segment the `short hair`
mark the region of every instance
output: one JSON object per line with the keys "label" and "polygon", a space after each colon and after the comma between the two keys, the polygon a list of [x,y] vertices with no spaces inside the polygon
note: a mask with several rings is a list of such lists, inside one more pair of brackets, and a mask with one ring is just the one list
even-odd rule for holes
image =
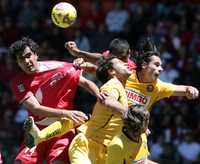
{"label": "short hair", "polygon": [[135,62],[137,66],[136,70],[139,71],[142,69],[142,64],[145,63],[149,63],[150,61],[150,57],[154,55],[160,57],[160,54],[155,44],[151,38],[148,37],[144,39],[140,42],[138,52],[137,50],[133,56],[134,60],[134,62]]}
{"label": "short hair", "polygon": [[144,129],[147,125],[148,124],[150,115],[148,110],[142,105],[138,104],[131,106],[125,114],[123,120],[124,127],[128,127],[132,129],[134,131],[140,131]]}
{"label": "short hair", "polygon": [[130,49],[130,45],[129,44],[126,40],[120,38],[116,38],[112,40],[109,45],[109,49],[110,53],[114,55],[115,56],[120,58],[122,54],[123,55],[125,54],[128,55]]}
{"label": "short hair", "polygon": [[110,78],[108,71],[108,70],[113,68],[113,65],[111,61],[113,59],[117,57],[113,56],[110,56],[108,57],[101,57],[98,61],[97,63],[98,67],[96,71],[96,75],[97,79],[103,83],[107,82]]}
{"label": "short hair", "polygon": [[24,37],[20,40],[18,40],[11,44],[11,46],[9,48],[9,52],[16,60],[16,56],[18,55],[22,55],[23,54],[19,54],[23,52],[26,47],[29,47],[31,50],[32,51],[38,55],[39,49],[39,45],[31,39],[27,37]]}

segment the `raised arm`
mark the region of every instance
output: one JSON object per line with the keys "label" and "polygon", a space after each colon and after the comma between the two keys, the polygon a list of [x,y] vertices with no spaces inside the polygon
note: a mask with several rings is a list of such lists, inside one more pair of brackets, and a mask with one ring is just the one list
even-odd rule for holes
{"label": "raised arm", "polygon": [[95,64],[100,57],[102,57],[102,54],[100,53],[92,53],[80,50],[77,46],[75,42],[71,41],[69,41],[65,43],[65,48],[67,48],[70,53],[74,56],[79,58],[83,58],[86,62],[90,62]]}

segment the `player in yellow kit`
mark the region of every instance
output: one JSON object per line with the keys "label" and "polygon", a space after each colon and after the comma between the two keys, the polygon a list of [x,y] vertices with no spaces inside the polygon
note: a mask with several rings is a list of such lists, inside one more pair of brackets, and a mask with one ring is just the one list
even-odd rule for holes
{"label": "player in yellow kit", "polygon": [[150,116],[148,110],[146,110],[144,106],[138,104],[133,106],[128,110],[123,119],[123,126],[121,132],[113,138],[113,139],[108,146],[107,151],[107,153],[106,164],[146,164],[144,163],[152,164],[156,164],[155,162],[148,160],[149,153],[147,143],[147,138],[145,134],[146,129],[147,130],[149,122],[149,118]]}
{"label": "player in yellow kit", "polygon": [[160,55],[151,39],[148,38],[142,42],[140,47],[142,48],[138,51],[138,54],[135,54],[135,61],[137,66],[136,71],[134,71],[128,79],[126,83],[126,90],[129,106],[131,105],[138,104],[144,105],[149,111],[151,107],[156,101],[157,101],[164,98],[174,96],[184,96],[188,98],[189,99],[194,99],[198,97],[199,96],[199,92],[195,87],[182,85],[177,85],[169,83],[164,82],[159,79],[159,76],[163,69],[162,67],[162,63],[160,57]]}
{"label": "player in yellow kit", "polygon": [[[152,104],[161,99],[166,97],[175,96],[185,96],[189,99],[194,99],[198,97],[199,91],[194,87],[190,86],[176,85],[168,83],[163,82],[160,80],[158,78],[162,70],[162,63],[160,58],[159,53],[154,45],[151,40],[147,39],[142,45],[142,47],[138,54],[136,62],[137,66],[137,70],[133,72],[127,81],[126,86],[126,90],[130,108],[132,105],[139,104],[144,105],[149,110]],[[78,143],[76,149],[70,149],[70,156],[73,157],[73,153],[77,152],[77,148],[81,148],[81,142],[86,143],[83,147],[86,149],[80,149],[75,159],[80,161],[83,159],[80,155],[88,154],[88,151],[92,149],[90,152],[89,157],[93,162],[96,156],[90,155],[94,152],[98,154],[104,158],[103,152],[105,152],[106,148],[100,147],[100,149],[96,143],[97,137],[105,144],[110,142],[108,139],[103,140],[100,136],[108,137],[106,133],[110,131],[105,131],[99,127],[93,123],[94,127],[91,126],[93,130],[89,131],[87,135],[81,135],[84,137],[79,137]],[[97,130],[101,130],[99,136],[96,135],[95,126],[98,127]],[[91,143],[90,136],[94,142],[92,148],[87,144]],[[106,123],[102,128],[107,128]],[[87,127],[82,129],[90,129],[90,127],[85,126]],[[100,121],[105,119],[99,117]],[[85,125],[91,125],[89,123]],[[88,140],[85,138],[87,136]],[[77,157],[79,154],[79,158]],[[76,144],[71,144],[74,145]]]}
{"label": "player in yellow kit", "polygon": [[[101,161],[106,159],[103,157],[105,156],[106,148],[109,143],[112,139],[114,135],[118,133],[121,129],[122,125],[122,121],[121,117],[128,108],[128,104],[126,94],[124,87],[128,76],[123,76],[131,73],[130,72],[125,64],[117,58],[110,57],[106,59],[104,58],[99,62],[99,66],[97,70],[97,76],[104,84],[100,89],[101,93],[104,93],[108,95],[103,102],[98,102],[96,103],[90,120],[86,123],[77,129],[82,133],[78,134],[73,140],[70,146],[69,153],[71,163],[81,163],[82,161],[90,163],[90,159],[94,163],[105,163]],[[54,123],[40,132],[34,124],[32,119],[30,118],[24,125],[31,127],[28,131],[32,136],[36,138],[33,145],[52,137],[59,133],[62,134],[67,131],[70,126],[64,125],[65,119]]]}

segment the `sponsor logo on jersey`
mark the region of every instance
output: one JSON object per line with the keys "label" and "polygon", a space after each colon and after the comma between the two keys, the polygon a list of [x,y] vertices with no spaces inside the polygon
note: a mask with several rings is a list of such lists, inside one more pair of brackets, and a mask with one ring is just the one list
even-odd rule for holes
{"label": "sponsor logo on jersey", "polygon": [[149,92],[153,92],[154,88],[154,86],[150,84],[150,85],[147,86],[147,91]]}
{"label": "sponsor logo on jersey", "polygon": [[146,106],[147,106],[150,100],[150,97],[148,96],[146,96],[138,92],[136,91],[138,90],[135,90],[127,88],[126,92],[129,103],[134,104],[140,104]]}
{"label": "sponsor logo on jersey", "polygon": [[25,88],[23,84],[19,84],[17,87],[18,91],[21,93],[25,91]]}

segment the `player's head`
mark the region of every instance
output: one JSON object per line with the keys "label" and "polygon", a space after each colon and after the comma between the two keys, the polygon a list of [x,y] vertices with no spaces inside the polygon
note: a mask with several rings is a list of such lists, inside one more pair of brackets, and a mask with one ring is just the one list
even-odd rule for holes
{"label": "player's head", "polygon": [[36,72],[38,69],[38,62],[37,64],[38,56],[39,47],[32,39],[25,37],[24,37],[20,40],[18,40],[11,44],[10,48],[9,49],[11,55],[16,59],[17,63],[22,70],[23,71],[28,74],[30,74]]}
{"label": "player's head", "polygon": [[109,45],[109,50],[111,54],[112,55],[125,62],[127,62],[130,55],[130,47],[129,43],[126,40],[122,39],[116,38],[112,40]]}
{"label": "player's head", "polygon": [[98,62],[98,67],[96,71],[96,75],[99,80],[103,83],[107,82],[110,79],[115,76],[116,77],[120,80],[124,80],[123,79],[128,77],[126,76],[131,74],[131,72],[128,68],[128,65],[119,59],[114,56],[110,56],[105,58],[105,57],[100,58]]}
{"label": "player's head", "polygon": [[137,72],[141,72],[143,77],[146,81],[147,82],[151,82],[156,81],[163,69],[162,67],[162,63],[160,58],[160,54],[157,49],[156,46],[150,38],[146,38],[140,43],[138,52],[134,55],[136,66],[137,64],[137,68],[136,70]]}
{"label": "player's head", "polygon": [[128,109],[128,110],[124,116],[123,121],[123,132],[133,139],[139,137],[142,133],[146,132],[147,128],[148,128],[149,120],[150,115],[148,111],[144,106],[137,104]]}

